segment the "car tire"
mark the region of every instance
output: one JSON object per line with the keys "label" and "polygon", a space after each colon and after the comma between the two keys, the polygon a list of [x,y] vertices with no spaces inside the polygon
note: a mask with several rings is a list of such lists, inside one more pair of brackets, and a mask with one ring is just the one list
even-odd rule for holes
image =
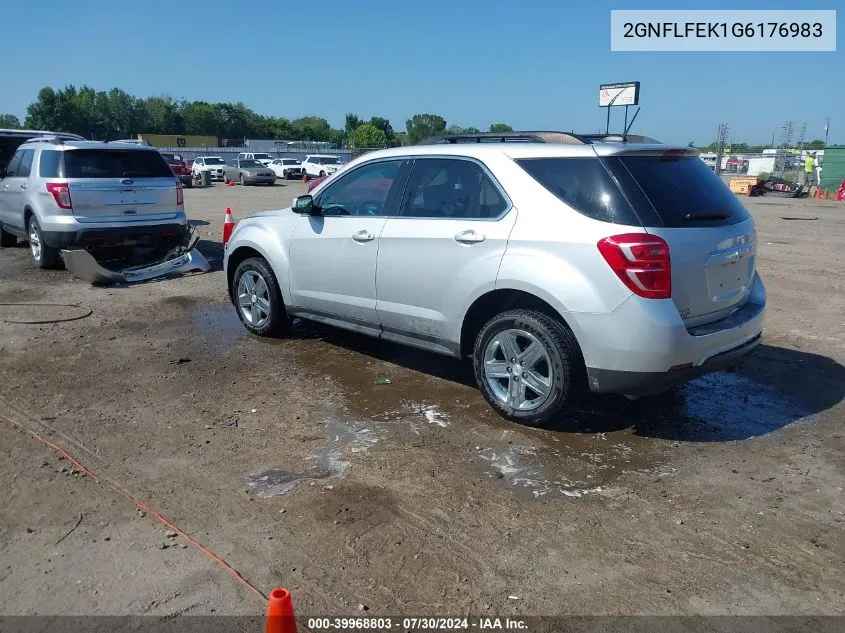
{"label": "car tire", "polygon": [[[498,314],[486,323],[477,336],[473,351],[474,374],[481,393],[492,407],[505,418],[528,426],[545,426],[566,409],[577,403],[585,391],[585,373],[583,359],[575,337],[564,324],[538,311],[521,309],[516,309]],[[521,368],[519,355],[529,353],[529,347],[536,352],[533,359],[526,355],[524,359],[532,364]],[[505,353],[508,349],[517,358],[515,363]],[[538,392],[531,389],[532,384],[538,387]]]}
{"label": "car tire", "polygon": [[193,179],[190,179],[185,186],[185,188],[193,188]]}
{"label": "car tire", "polygon": [[51,269],[56,267],[59,261],[59,250],[44,244],[40,225],[35,215],[32,215],[29,221],[27,229],[27,233],[29,237],[31,253],[36,264],[43,269]]}
{"label": "car tire", "polygon": [[[274,272],[266,260],[259,257],[253,257],[245,260],[238,265],[233,278],[232,289],[232,299],[241,322],[250,333],[263,337],[278,337],[289,331],[292,325],[292,320],[286,310],[280,288]],[[254,294],[267,302],[267,308],[262,307],[262,302],[253,302],[249,295],[242,302],[241,298],[245,291],[249,291],[250,282],[245,279],[251,279],[253,289],[259,289]],[[263,287],[258,285],[257,279],[263,280]],[[262,318],[262,314],[266,314],[266,318]]]}
{"label": "car tire", "polygon": [[283,170],[282,179],[284,180],[288,180],[289,178],[289,173],[287,170]]}
{"label": "car tire", "polygon": [[17,239],[15,235],[7,231],[0,225],[0,247],[14,247],[17,243]]}
{"label": "car tire", "polygon": [[269,186],[273,186],[275,185],[275,181],[271,181],[266,184]]}
{"label": "car tire", "polygon": [[239,183],[241,186],[245,186],[243,174],[239,174]]}

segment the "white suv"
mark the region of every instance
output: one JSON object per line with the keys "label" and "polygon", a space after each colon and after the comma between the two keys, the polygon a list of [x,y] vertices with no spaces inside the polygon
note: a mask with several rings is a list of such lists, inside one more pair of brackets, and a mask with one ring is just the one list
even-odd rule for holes
{"label": "white suv", "polygon": [[226,165],[222,157],[216,156],[201,156],[194,159],[191,170],[193,175],[204,172],[210,172],[210,179],[224,181],[224,169]]}
{"label": "white suv", "polygon": [[324,177],[332,175],[343,167],[343,164],[339,157],[334,155],[308,155],[303,162],[303,166],[306,174],[309,178],[314,177]]}
{"label": "white suv", "polygon": [[[231,300],[246,329],[259,336],[284,334],[298,316],[455,357],[471,357],[481,394],[505,417],[528,424],[545,424],[586,390],[635,396],[656,393],[708,372],[734,365],[761,341],[766,293],[755,268],[756,224],[740,202],[690,149],[653,143],[636,143],[558,133],[516,133],[507,135],[466,135],[366,154],[283,210],[261,212],[239,223],[226,246],[224,265]],[[503,139],[529,142],[454,142]]]}
{"label": "white suv", "polygon": [[257,160],[265,166],[269,166],[269,164],[273,161],[273,157],[267,153],[240,153],[237,158],[239,160]]}

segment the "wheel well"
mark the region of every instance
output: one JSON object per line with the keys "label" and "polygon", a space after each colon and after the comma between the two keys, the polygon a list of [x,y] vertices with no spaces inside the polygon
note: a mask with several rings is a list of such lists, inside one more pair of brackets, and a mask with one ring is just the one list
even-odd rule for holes
{"label": "wheel well", "polygon": [[232,284],[235,272],[238,266],[247,259],[254,257],[265,259],[261,253],[250,247],[243,246],[238,248],[229,255],[227,270],[227,286],[231,299],[232,293]]}
{"label": "wheel well", "polygon": [[556,309],[542,299],[524,291],[509,289],[502,289],[489,292],[479,298],[471,305],[464,318],[461,333],[461,356],[464,357],[472,354],[475,339],[483,326],[495,315],[513,309],[531,309],[540,312],[561,323],[571,331],[570,327]]}
{"label": "wheel well", "polygon": [[24,212],[24,230],[27,231],[29,230],[29,220],[34,214],[33,210],[29,207],[25,207]]}

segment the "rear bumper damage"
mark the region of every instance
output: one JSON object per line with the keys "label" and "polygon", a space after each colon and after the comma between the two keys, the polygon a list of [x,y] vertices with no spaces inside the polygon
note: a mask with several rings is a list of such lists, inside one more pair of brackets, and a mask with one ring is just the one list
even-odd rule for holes
{"label": "rear bumper damage", "polygon": [[185,245],[171,251],[160,261],[150,264],[136,266],[132,265],[117,271],[109,269],[100,264],[89,251],[81,249],[62,249],[61,254],[68,271],[75,276],[94,285],[127,284],[146,281],[157,278],[176,275],[188,272],[208,272],[211,268],[209,261],[195,248],[200,236],[192,231]]}

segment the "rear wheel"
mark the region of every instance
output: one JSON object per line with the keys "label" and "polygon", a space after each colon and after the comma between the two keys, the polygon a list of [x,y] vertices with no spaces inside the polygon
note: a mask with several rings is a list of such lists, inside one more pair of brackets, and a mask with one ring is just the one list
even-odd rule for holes
{"label": "rear wheel", "polygon": [[17,239],[15,235],[7,231],[0,225],[0,247],[14,247],[17,243]]}
{"label": "rear wheel", "polygon": [[473,361],[475,376],[480,390],[490,405],[505,418],[531,426],[541,426],[550,422],[555,416],[574,403],[583,391],[583,361],[575,338],[563,324],[538,311],[518,309],[502,313],[494,317],[481,329],[474,346]]}
{"label": "rear wheel", "polygon": [[243,174],[239,174],[239,184],[242,186],[244,186],[244,179]]}
{"label": "rear wheel", "polygon": [[261,257],[245,259],[236,269],[233,281],[233,298],[239,318],[248,331],[258,336],[267,337],[281,336],[291,328],[292,320],[287,313],[277,280],[269,264]]}
{"label": "rear wheel", "polygon": [[34,260],[39,267],[43,269],[55,268],[59,260],[59,253],[58,249],[50,247],[44,243],[41,229],[37,219],[33,214],[29,221],[28,231],[30,247],[31,252]]}

